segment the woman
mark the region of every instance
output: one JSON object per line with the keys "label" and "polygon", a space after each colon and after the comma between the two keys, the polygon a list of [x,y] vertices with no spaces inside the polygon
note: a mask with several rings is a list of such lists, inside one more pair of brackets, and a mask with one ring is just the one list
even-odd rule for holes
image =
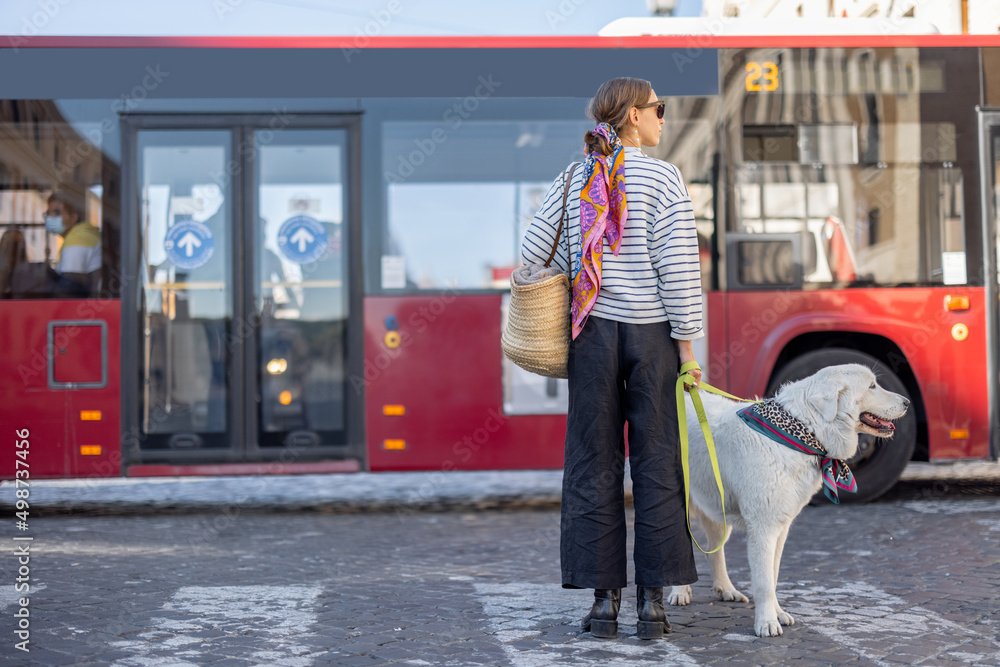
{"label": "woman", "polygon": [[[657,639],[670,630],[663,606],[663,586],[690,584],[697,580],[691,541],[687,531],[674,389],[680,364],[694,360],[691,341],[704,335],[697,239],[691,200],[677,167],[644,155],[639,147],[659,144],[664,106],[647,80],[617,78],[603,83],[586,111],[599,125],[585,135],[588,160],[576,170],[569,185],[568,228],[562,235],[553,263],[568,271],[567,258],[572,255],[572,338],[569,354],[569,394],[561,518],[561,563],[563,588],[595,588],[594,606],[581,625],[597,637],[615,637],[622,589],[627,585],[626,523],[623,486],[625,421],[629,422],[629,449],[635,516],[634,563],[640,638]],[[554,182],[526,234],[521,250],[524,263],[544,263],[552,249],[562,207],[564,174]]]}

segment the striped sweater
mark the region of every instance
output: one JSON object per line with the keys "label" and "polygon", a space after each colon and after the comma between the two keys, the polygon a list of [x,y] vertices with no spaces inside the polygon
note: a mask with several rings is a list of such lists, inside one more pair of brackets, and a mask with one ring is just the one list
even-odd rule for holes
{"label": "striped sweater", "polygon": [[[612,253],[605,238],[601,287],[590,316],[630,323],[651,323],[669,320],[673,339],[691,340],[704,336],[702,296],[697,238],[692,202],[680,173],[674,165],[642,154],[639,148],[626,147],[624,159],[626,197],[628,215],[618,256]],[[551,251],[562,210],[563,187],[561,174],[551,186],[527,231],[521,247],[522,261],[526,264],[543,264]],[[552,264],[567,272],[568,242],[573,251],[573,277],[579,269],[581,241],[579,212],[584,170],[581,164],[574,173],[567,204],[569,217]]]}

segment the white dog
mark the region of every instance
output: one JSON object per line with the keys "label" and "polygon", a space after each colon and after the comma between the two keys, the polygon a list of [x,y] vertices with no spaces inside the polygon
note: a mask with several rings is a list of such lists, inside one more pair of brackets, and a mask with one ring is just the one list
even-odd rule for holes
{"label": "white dog", "polygon": [[[745,529],[755,606],[755,633],[760,637],[782,635],[782,625],[793,625],[794,619],[780,608],[776,596],[776,585],[782,552],[791,523],[822,486],[820,457],[796,450],[768,438],[752,428],[736,413],[750,404],[737,402],[702,391],[701,395],[716,448],[725,494],[726,520],[731,524]],[[872,370],[857,363],[828,367],[805,379],[781,386],[774,399],[777,404],[814,434],[831,459],[845,461],[855,456],[860,433],[890,438],[894,428],[891,421],[903,417],[910,401],[879,386]],[[686,412],[690,446],[691,516],[700,518],[709,540],[708,551],[730,536],[731,529],[724,525],[719,494],[705,443],[692,402],[688,400]],[[714,592],[723,600],[747,602],[747,598],[731,584],[726,567],[723,547],[709,557]],[[687,605],[691,598],[691,586],[675,586],[667,598],[670,604]]]}

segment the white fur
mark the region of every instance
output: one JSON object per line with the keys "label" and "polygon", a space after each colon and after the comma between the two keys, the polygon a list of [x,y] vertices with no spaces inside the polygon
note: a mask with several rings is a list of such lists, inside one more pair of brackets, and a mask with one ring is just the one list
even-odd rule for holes
{"label": "white fur", "polygon": [[[794,619],[780,608],[775,591],[782,552],[791,523],[822,486],[818,457],[801,453],[762,436],[745,424],[735,413],[747,405],[700,391],[716,448],[725,494],[725,509],[728,526],[724,526],[718,491],[707,450],[691,399],[687,399],[686,411],[690,454],[691,516],[700,518],[709,541],[700,545],[709,551],[730,535],[732,526],[745,528],[755,606],[755,632],[759,637],[782,635],[782,625],[793,625]],[[858,420],[863,411],[891,421],[904,416],[909,400],[877,385],[875,373],[863,365],[849,364],[826,368],[805,379],[781,386],[775,400],[794,417],[800,419],[817,437],[832,458],[847,460],[855,455],[860,432],[886,437]],[[747,598],[732,585],[727,573],[723,547],[709,557],[714,592],[724,601],[748,602]],[[668,602],[677,606],[690,603],[691,586],[677,586],[669,593]]]}

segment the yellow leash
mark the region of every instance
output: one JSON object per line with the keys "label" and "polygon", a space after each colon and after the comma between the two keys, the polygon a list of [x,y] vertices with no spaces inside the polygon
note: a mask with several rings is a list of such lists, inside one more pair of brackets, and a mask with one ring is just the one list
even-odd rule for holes
{"label": "yellow leash", "polygon": [[[705,551],[698,543],[692,532],[690,522],[690,486],[689,449],[684,394],[686,384],[692,385],[689,390],[707,446],[712,467],[720,495],[720,501],[722,505],[723,523],[726,527],[723,483],[722,483],[714,442],[699,393],[695,378],[690,374],[690,370],[701,369],[696,360],[683,364],[680,368],[680,375],[676,384],[677,411],[678,415],[683,477],[685,493],[685,503],[687,526],[695,545],[704,553],[709,554],[717,552],[725,542],[725,531],[721,543],[711,551]],[[700,381],[700,388],[715,394],[739,401],[761,403],[761,401],[739,398]]]}

